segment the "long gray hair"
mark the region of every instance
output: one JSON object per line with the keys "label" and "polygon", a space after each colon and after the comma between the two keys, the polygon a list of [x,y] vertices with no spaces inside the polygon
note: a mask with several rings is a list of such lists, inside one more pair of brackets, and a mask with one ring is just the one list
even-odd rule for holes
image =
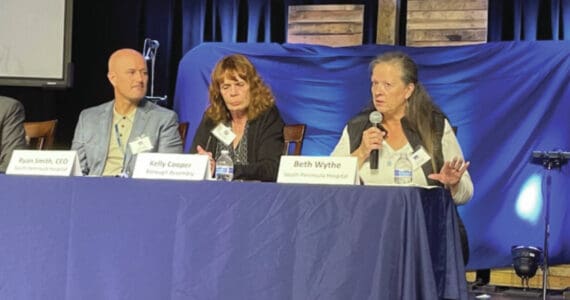
{"label": "long gray hair", "polygon": [[418,80],[418,69],[416,64],[407,54],[400,52],[387,52],[378,56],[370,63],[369,68],[371,73],[375,66],[381,63],[388,63],[399,67],[402,73],[402,80],[406,85],[412,83],[415,87],[413,93],[407,100],[405,117],[413,128],[419,133],[423,145],[430,156],[434,172],[439,172],[436,168],[441,162],[436,162],[434,153],[439,150],[441,146],[434,131],[436,127],[432,118],[434,111],[442,112],[433,101],[423,86]]}

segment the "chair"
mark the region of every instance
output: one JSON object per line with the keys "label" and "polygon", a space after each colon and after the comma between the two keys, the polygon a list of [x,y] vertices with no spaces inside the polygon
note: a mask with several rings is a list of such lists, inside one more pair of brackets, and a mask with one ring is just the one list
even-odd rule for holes
{"label": "chair", "polygon": [[183,149],[185,148],[186,140],[189,124],[189,122],[180,122],[178,128],[179,133],[182,140],[182,143]]}
{"label": "chair", "polygon": [[54,143],[55,133],[57,122],[57,120],[47,120],[49,121],[31,122],[24,122],[24,126],[26,143],[30,149],[42,150],[51,149]]}
{"label": "chair", "polygon": [[[285,155],[300,155],[305,133],[306,125],[304,124],[292,124],[290,125],[285,125],[283,130],[284,138],[284,146],[282,154]],[[293,152],[289,154],[289,149],[292,142],[295,146]]]}

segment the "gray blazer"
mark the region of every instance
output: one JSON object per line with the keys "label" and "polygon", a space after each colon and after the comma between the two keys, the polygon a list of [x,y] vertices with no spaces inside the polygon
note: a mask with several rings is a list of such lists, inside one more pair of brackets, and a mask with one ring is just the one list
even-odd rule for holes
{"label": "gray blazer", "polygon": [[5,172],[7,168],[13,150],[18,149],[25,148],[25,134],[23,124],[25,117],[23,105],[18,101],[11,98],[0,96],[0,172]]}
{"label": "gray blazer", "polygon": [[[111,132],[113,128],[113,108],[114,100],[97,106],[83,110],[80,115],[75,131],[71,149],[77,151],[82,170],[85,175],[102,175],[107,158]],[[174,153],[182,153],[182,142],[178,130],[178,122],[176,113],[143,99],[139,104],[136,112],[133,127],[127,143],[124,167],[126,172],[131,176],[137,156],[132,154],[128,144],[143,135],[149,138],[153,148],[147,152]]]}

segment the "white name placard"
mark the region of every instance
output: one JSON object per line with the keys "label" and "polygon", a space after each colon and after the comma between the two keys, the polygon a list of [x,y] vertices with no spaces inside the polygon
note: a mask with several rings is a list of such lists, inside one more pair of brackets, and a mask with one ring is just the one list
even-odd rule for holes
{"label": "white name placard", "polygon": [[210,177],[210,167],[208,155],[188,154],[147,153],[146,153],[139,153],[137,157],[132,177],[135,178],[158,179],[189,180],[204,180]]}
{"label": "white name placard", "polygon": [[8,167],[6,173],[12,175],[35,175],[58,176],[81,176],[82,174],[76,151],[44,150],[14,150]]}
{"label": "white name placard", "polygon": [[280,165],[278,175],[277,182],[282,183],[296,183],[319,184],[336,184],[353,185],[358,183],[357,168],[357,161],[356,157],[341,157],[319,156],[281,156]]}

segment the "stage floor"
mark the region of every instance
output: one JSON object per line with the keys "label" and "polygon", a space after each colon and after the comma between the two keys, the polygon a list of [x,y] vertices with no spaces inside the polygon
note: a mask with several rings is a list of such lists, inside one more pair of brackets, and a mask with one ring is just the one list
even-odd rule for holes
{"label": "stage floor", "polygon": [[[485,286],[470,288],[469,293],[469,300],[474,300],[484,299],[499,300],[531,299],[542,299],[542,290],[536,289],[530,289],[524,290],[519,288],[501,287],[487,285]],[[570,299],[570,290],[563,291],[557,290],[549,290],[547,293],[547,299],[552,300],[566,300]]]}

